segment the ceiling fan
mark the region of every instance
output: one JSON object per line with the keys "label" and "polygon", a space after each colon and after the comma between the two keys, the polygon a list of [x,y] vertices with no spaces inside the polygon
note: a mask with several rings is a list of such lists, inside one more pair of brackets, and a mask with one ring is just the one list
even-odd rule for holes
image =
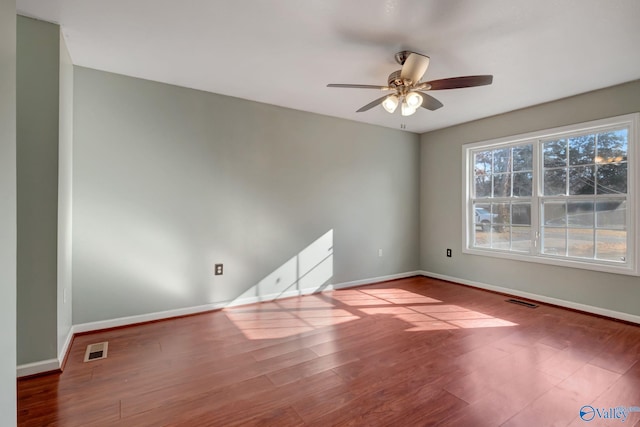
{"label": "ceiling fan", "polygon": [[359,84],[328,84],[327,87],[376,89],[393,93],[377,99],[357,110],[357,112],[364,112],[380,104],[390,113],[394,112],[400,104],[402,116],[409,116],[415,113],[419,106],[432,111],[439,109],[443,106],[442,102],[423,92],[433,90],[453,89],[489,85],[493,80],[493,75],[479,75],[448,78],[424,82],[420,82],[429,65],[429,57],[415,52],[407,51],[402,51],[395,54],[395,60],[402,66],[401,70],[395,71],[388,76],[388,86],[365,85]]}

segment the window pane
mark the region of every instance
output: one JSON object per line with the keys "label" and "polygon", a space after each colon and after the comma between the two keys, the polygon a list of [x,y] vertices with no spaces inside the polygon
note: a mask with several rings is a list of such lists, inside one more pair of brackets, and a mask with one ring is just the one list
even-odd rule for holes
{"label": "window pane", "polygon": [[531,227],[512,227],[511,231],[512,245],[511,249],[514,251],[523,252],[530,252],[531,246]]}
{"label": "window pane", "polygon": [[513,173],[513,196],[520,197],[530,197],[532,194],[532,188],[533,176],[532,172],[522,172],[518,173]]}
{"label": "window pane", "polygon": [[594,166],[586,166],[582,167],[573,167],[569,169],[569,195],[581,195],[594,194],[595,189],[594,184],[595,184],[594,175]]}
{"label": "window pane", "polygon": [[566,226],[566,206],[564,202],[543,202],[543,223],[545,226],[562,227]]}
{"label": "window pane", "polygon": [[476,228],[479,228],[483,231],[489,231],[491,228],[492,219],[496,216],[491,213],[491,204],[476,204],[474,208],[474,223],[476,224]]}
{"label": "window pane", "polygon": [[608,201],[600,201],[596,203],[596,208],[597,227],[602,228],[607,228],[622,229],[626,228],[626,201],[614,200]]}
{"label": "window pane", "polygon": [[476,227],[474,235],[474,246],[479,247],[486,247],[486,248],[490,247],[490,237],[491,239],[490,231],[490,227],[485,231],[484,229]]}
{"label": "window pane", "polygon": [[531,225],[531,203],[518,203],[512,205],[512,213],[511,224],[516,225]]}
{"label": "window pane", "polygon": [[485,247],[489,248],[491,245],[491,236],[490,232],[491,228],[491,219],[492,217],[490,204],[474,204],[474,223],[475,227],[474,236],[474,245],[477,247]]}
{"label": "window pane", "polygon": [[597,135],[597,154],[596,163],[608,163],[625,161],[627,160],[628,146],[628,129],[620,129],[620,130],[601,133]]}
{"label": "window pane", "polygon": [[598,177],[597,194],[626,194],[627,190],[627,163],[620,163],[618,164],[603,164],[597,166]]}
{"label": "window pane", "polygon": [[491,247],[497,249],[506,250],[510,250],[510,236],[509,227],[499,226],[501,227],[495,227],[491,230],[492,236],[492,243]]}
{"label": "window pane", "polygon": [[596,230],[596,258],[598,259],[622,262],[626,262],[626,258],[627,246],[626,242],[627,238],[627,232],[622,230]]}
{"label": "window pane", "polygon": [[594,222],[594,203],[591,201],[586,201],[573,202],[569,201],[567,204],[567,221],[569,227],[588,227],[593,228]]}
{"label": "window pane", "polygon": [[549,141],[543,144],[543,163],[545,168],[565,166],[566,164],[566,141],[563,139],[559,140]]}
{"label": "window pane", "polygon": [[[510,223],[510,207],[508,203],[497,203],[492,205],[493,219],[492,223],[499,225],[504,225]],[[493,228],[499,230],[501,227],[495,227]]]}
{"label": "window pane", "polygon": [[514,147],[512,150],[513,160],[513,171],[531,171],[533,167],[532,165],[533,159],[533,146],[530,144],[518,147]]}
{"label": "window pane", "polygon": [[510,149],[506,148],[494,150],[493,155],[493,161],[494,173],[499,173],[510,172]]}
{"label": "window pane", "polygon": [[548,196],[557,195],[562,195],[566,194],[566,169],[556,169],[554,170],[545,170],[544,175],[544,195]]}
{"label": "window pane", "polygon": [[565,256],[566,250],[566,229],[562,228],[553,228],[545,227],[542,234],[543,236],[542,252],[545,254],[552,255]]}
{"label": "window pane", "polygon": [[593,164],[595,160],[595,135],[584,135],[570,138],[569,141],[569,165],[576,165]]}
{"label": "window pane", "polygon": [[485,181],[479,182],[476,179],[476,184],[475,189],[476,197],[491,197],[491,177],[487,177]]}
{"label": "window pane", "polygon": [[474,187],[475,197],[491,197],[491,177],[492,169],[491,165],[492,159],[492,151],[483,151],[474,154],[474,159],[475,189]]}
{"label": "window pane", "polygon": [[476,177],[475,188],[475,196],[478,198],[487,197],[491,197],[491,176],[484,176],[480,177]]}
{"label": "window pane", "polygon": [[584,258],[593,258],[594,254],[594,234],[592,228],[586,229],[581,229],[568,229],[568,256]]}
{"label": "window pane", "polygon": [[476,174],[477,176],[479,171],[481,173],[479,174],[488,175],[492,173],[492,166],[491,168],[492,160],[492,151],[481,151],[483,152],[478,152],[474,154],[474,162]]}
{"label": "window pane", "polygon": [[493,176],[493,197],[511,197],[511,174],[507,173],[502,174],[498,174]]}

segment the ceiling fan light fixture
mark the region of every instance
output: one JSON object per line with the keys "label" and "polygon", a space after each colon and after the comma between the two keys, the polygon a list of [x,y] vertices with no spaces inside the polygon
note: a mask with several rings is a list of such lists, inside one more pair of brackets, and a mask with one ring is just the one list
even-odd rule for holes
{"label": "ceiling fan light fixture", "polygon": [[398,97],[395,95],[388,95],[382,103],[383,108],[389,113],[393,113],[396,109],[398,105],[399,101]]}
{"label": "ceiling fan light fixture", "polygon": [[409,105],[404,99],[401,105],[401,115],[404,116],[408,116],[412,115],[416,112],[416,108]]}
{"label": "ceiling fan light fixture", "polygon": [[422,102],[423,102],[423,98],[419,93],[415,92],[410,92],[405,97],[407,105],[415,110],[416,109],[421,106]]}

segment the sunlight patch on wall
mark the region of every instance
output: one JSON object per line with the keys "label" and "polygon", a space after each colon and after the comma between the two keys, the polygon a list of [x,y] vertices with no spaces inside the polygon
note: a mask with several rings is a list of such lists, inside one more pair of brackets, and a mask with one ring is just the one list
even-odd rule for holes
{"label": "sunlight patch on wall", "polygon": [[278,298],[316,292],[320,290],[327,285],[333,276],[333,230],[331,229],[274,270],[257,283],[238,296],[236,300],[262,301],[273,300]]}
{"label": "sunlight patch on wall", "polygon": [[329,281],[333,275],[333,229],[329,231],[312,243],[298,254],[298,267],[299,289],[319,289]]}

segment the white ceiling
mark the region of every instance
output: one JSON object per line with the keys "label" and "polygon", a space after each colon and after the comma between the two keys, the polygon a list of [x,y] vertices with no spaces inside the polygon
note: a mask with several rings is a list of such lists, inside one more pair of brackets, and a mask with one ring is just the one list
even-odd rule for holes
{"label": "white ceiling", "polygon": [[[322,114],[395,128],[405,124],[408,131],[424,132],[640,78],[640,0],[268,0],[16,0],[20,14],[60,24],[74,64],[207,91]],[[354,111],[383,94],[375,90],[326,88],[327,83],[387,84],[387,75],[398,68],[393,55],[400,50],[412,50],[432,57],[424,80],[476,74],[494,74],[492,86],[429,92],[445,105],[435,112],[422,109],[410,117],[387,113],[381,106],[360,114]]]}

